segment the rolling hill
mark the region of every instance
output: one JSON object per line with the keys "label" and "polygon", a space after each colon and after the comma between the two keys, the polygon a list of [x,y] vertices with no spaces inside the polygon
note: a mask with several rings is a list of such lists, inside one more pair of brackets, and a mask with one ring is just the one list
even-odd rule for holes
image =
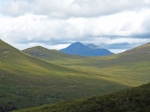
{"label": "rolling hill", "polygon": [[[0,40],[0,102],[0,111],[7,111],[24,108],[38,106],[44,104],[54,103],[58,101],[67,100],[89,96],[92,96],[98,94],[102,94],[126,88],[138,86],[142,84],[150,82],[150,74],[149,76],[150,68],[149,69],[150,61],[150,53],[144,49],[149,49],[150,44],[143,45],[133,49],[135,51],[130,50],[131,54],[129,51],[119,54],[101,57],[86,57],[72,56],[62,53],[64,54],[57,52],[49,52],[50,50],[41,48],[41,47],[37,49],[37,55],[30,56],[29,54],[26,54],[16,49],[4,42]],[[50,57],[48,56],[52,55],[56,57]],[[137,51],[141,52],[143,53],[137,53]],[[32,56],[37,56],[37,58]],[[65,57],[67,57],[67,61]]]}
{"label": "rolling hill", "polygon": [[81,58],[79,56],[75,55],[69,55],[61,52],[57,50],[50,50],[41,46],[34,46],[36,47],[29,48],[22,51],[23,52],[38,58],[43,59],[49,61],[58,60],[63,61],[67,61],[68,59],[72,59]]}
{"label": "rolling hill", "polygon": [[115,92],[109,94],[103,95],[99,95],[87,98],[78,99],[70,101],[67,101],[56,103],[49,105],[45,105],[38,107],[16,111],[13,112],[149,112],[150,106],[150,86],[150,82],[149,84],[143,85],[139,87],[133,88]]}
{"label": "rolling hill", "polygon": [[[123,53],[100,57],[86,57],[70,58],[69,57],[67,61],[63,61],[62,62],[63,58],[59,58],[52,60],[46,60],[46,61],[67,67],[73,69],[93,74],[91,76],[96,78],[99,79],[103,79],[116,82],[119,83],[129,86],[138,86],[144,83],[150,82],[149,71],[150,73],[150,67],[149,69],[150,61],[150,54],[148,51],[150,48],[150,43],[143,45],[127,51]],[[138,53],[138,52],[142,52],[143,53]],[[135,50],[136,48],[136,52]]]}
{"label": "rolling hill", "polygon": [[36,106],[44,104],[51,103],[64,100],[69,100],[75,98],[79,98],[98,94],[105,93],[121,89],[129,87],[128,85],[124,85],[124,84],[113,81],[112,81],[105,79],[101,79],[94,76],[99,75],[99,74],[93,72],[85,71],[81,69],[76,69],[58,64],[47,62],[42,60],[26,54],[9,45],[1,40],[0,41],[0,111],[6,112],[8,111],[30,107]]}
{"label": "rolling hill", "polygon": [[76,55],[83,56],[104,56],[113,54],[113,53],[106,49],[100,48],[96,48],[96,47],[92,45],[93,46],[89,45],[86,46],[79,42],[75,42],[77,43],[74,43],[69,46],[68,47],[61,50],[60,51],[65,53],[68,54]]}

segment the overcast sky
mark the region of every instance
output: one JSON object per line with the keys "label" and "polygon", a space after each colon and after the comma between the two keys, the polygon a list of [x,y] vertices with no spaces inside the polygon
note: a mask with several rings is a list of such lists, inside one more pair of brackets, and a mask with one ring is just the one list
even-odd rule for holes
{"label": "overcast sky", "polygon": [[72,43],[79,41],[85,44],[92,43],[108,49],[115,53],[121,52],[125,50],[130,49],[136,46],[150,42],[150,0],[0,0],[0,38],[6,42],[21,50],[30,47],[38,45],[52,49],[60,49],[66,47]]}

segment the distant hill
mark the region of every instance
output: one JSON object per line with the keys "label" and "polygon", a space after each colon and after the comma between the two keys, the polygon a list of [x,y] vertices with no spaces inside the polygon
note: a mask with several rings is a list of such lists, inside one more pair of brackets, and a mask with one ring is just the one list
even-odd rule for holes
{"label": "distant hill", "polygon": [[45,48],[41,46],[37,46],[23,50],[23,52],[31,55],[35,57],[40,58],[46,60],[50,60],[50,61],[55,60],[62,59],[60,60],[65,60],[71,58],[75,58],[78,56],[69,55],[65,53],[61,52],[57,50],[52,50]]}
{"label": "distant hill", "polygon": [[150,86],[150,82],[149,84],[134,88],[128,89],[121,91],[116,92],[104,95],[94,96],[94,97],[78,99],[70,101],[66,101],[53,104],[49,105],[44,105],[39,107],[28,109],[20,110],[15,112],[149,112],[150,106]]}
{"label": "distant hill", "polygon": [[92,45],[88,45],[86,46],[79,42],[78,42],[71,44],[71,45],[64,49],[63,49],[59,51],[63,52],[67,54],[70,54],[82,56],[105,56],[113,54],[113,53],[106,49],[100,48],[99,48],[96,46]]}

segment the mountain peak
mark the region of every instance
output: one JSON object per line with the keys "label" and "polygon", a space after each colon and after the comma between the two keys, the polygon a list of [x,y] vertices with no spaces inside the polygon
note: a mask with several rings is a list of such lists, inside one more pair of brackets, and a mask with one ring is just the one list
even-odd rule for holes
{"label": "mountain peak", "polygon": [[67,54],[77,55],[82,56],[104,56],[112,54],[114,54],[109,51],[110,50],[105,49],[101,49],[97,46],[92,44],[93,45],[87,46],[86,46],[80,42],[76,42],[72,44],[66,48],[59,51],[66,53]]}
{"label": "mountain peak", "polygon": [[48,49],[42,46],[39,45],[32,48],[43,49]]}
{"label": "mountain peak", "polygon": [[79,46],[77,47],[82,46],[80,47],[86,46],[80,42],[76,42],[70,45],[71,46],[77,46],[75,47]]}
{"label": "mountain peak", "polygon": [[80,42],[74,42],[76,43],[72,43],[75,44],[83,44]]}

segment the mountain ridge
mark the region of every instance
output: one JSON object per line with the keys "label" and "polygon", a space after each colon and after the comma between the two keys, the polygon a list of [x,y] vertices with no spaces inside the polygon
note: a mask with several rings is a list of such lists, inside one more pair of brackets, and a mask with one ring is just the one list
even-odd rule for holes
{"label": "mountain ridge", "polygon": [[83,56],[105,56],[113,54],[113,53],[106,49],[102,48],[91,48],[91,47],[87,45],[87,46],[84,45],[80,42],[76,42],[72,44],[66,48],[60,50],[60,52],[65,52],[63,53],[69,54]]}
{"label": "mountain ridge", "polygon": [[[3,43],[5,42],[0,42],[0,49],[2,49],[0,53],[0,89],[1,87],[0,96],[0,109],[4,109],[3,107],[8,110],[19,109],[27,107],[32,107],[37,106],[42,104],[51,103],[58,101],[65,100],[69,100],[75,98],[79,98],[98,94],[107,93],[113,91],[118,90],[129,87],[135,87],[150,81],[149,73],[150,71],[149,66],[150,58],[150,54],[144,53],[140,53],[133,52],[135,53],[116,54],[108,56],[102,57],[79,57],[75,58],[74,56],[70,58],[68,57],[64,58],[60,57],[60,59],[57,56],[55,52],[54,56],[58,58],[51,61],[47,60],[44,58],[39,57],[40,59],[36,58],[14,48],[8,44]],[[46,53],[50,51],[44,48],[40,50],[41,47],[37,47],[37,49]],[[139,51],[144,47],[138,46]],[[145,45],[148,50],[150,45]],[[44,55],[38,54],[38,56],[46,56]],[[71,56],[66,54],[64,55]]]}

